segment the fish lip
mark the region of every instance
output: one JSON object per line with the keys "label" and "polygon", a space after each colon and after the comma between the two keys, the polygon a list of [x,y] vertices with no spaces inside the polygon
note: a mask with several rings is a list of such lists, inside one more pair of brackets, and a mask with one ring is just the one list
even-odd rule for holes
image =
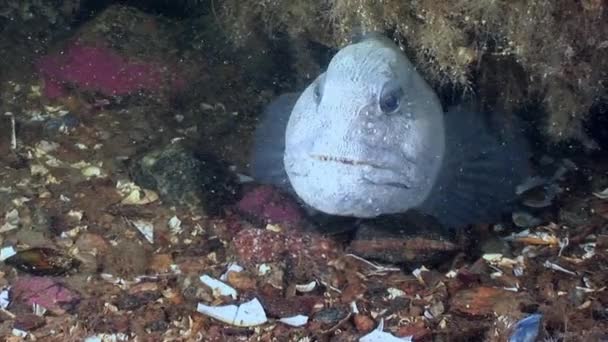
{"label": "fish lip", "polygon": [[379,186],[386,186],[395,188],[408,189],[413,188],[411,178],[405,174],[397,167],[383,164],[367,160],[361,160],[345,157],[339,157],[328,155],[314,154],[310,154],[309,157],[315,160],[323,162],[333,162],[348,166],[368,166],[380,172],[385,176],[391,176],[399,181],[386,181],[381,179],[375,180],[372,178],[365,176],[360,178],[360,180],[366,183]]}

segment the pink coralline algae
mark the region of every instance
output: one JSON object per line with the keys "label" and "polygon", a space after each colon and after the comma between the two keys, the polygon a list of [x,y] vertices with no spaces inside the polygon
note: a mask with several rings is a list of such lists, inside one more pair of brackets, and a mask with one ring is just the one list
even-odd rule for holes
{"label": "pink coralline algae", "polygon": [[271,186],[267,185],[260,185],[245,194],[243,198],[237,203],[237,207],[240,212],[254,219],[267,223],[292,225],[301,223],[303,219],[303,214],[297,203],[292,199]]}
{"label": "pink coralline algae", "polygon": [[21,277],[14,282],[11,291],[11,295],[12,301],[18,302],[30,307],[35,304],[37,304],[52,312],[57,313],[63,312],[64,308],[73,305],[78,302],[80,298],[78,294],[70,290],[60,283],[48,277]]}
{"label": "pink coralline algae", "polygon": [[237,233],[232,241],[234,247],[240,263],[244,266],[249,266],[262,263],[273,262],[277,262],[283,260],[288,260],[294,264],[305,269],[314,269],[326,264],[330,260],[337,258],[340,252],[339,246],[332,240],[317,233],[305,233],[294,230],[289,230],[277,232],[264,229],[252,228],[247,228]]}
{"label": "pink coralline algae", "polygon": [[170,66],[146,61],[132,61],[113,50],[98,44],[85,45],[77,41],[63,51],[41,57],[36,64],[39,73],[44,81],[44,95],[49,98],[56,98],[68,95],[66,86],[71,86],[80,90],[97,92],[105,96],[128,95],[142,90],[155,93],[161,92],[165,89],[178,90],[184,86],[184,81]]}

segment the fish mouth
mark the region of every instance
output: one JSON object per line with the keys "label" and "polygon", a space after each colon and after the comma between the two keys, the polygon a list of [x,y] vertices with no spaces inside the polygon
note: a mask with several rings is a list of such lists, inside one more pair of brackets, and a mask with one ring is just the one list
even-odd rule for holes
{"label": "fish mouth", "polygon": [[371,162],[358,160],[342,157],[337,157],[325,155],[318,155],[312,154],[311,158],[326,162],[328,161],[331,162],[335,162],[348,165],[365,165],[373,167],[373,168],[377,168],[382,169],[383,167]]}
{"label": "fish mouth", "polygon": [[365,183],[380,186],[385,186],[397,188],[408,189],[412,189],[412,181],[410,177],[402,172],[400,169],[394,166],[390,166],[375,162],[366,160],[362,160],[344,157],[339,157],[327,155],[311,154],[310,157],[315,160],[323,162],[332,162],[349,166],[365,166],[370,167],[375,171],[361,177],[360,180]]}

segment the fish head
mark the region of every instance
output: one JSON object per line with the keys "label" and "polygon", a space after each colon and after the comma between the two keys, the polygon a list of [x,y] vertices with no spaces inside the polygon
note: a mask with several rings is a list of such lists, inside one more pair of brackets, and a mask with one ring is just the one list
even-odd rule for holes
{"label": "fish head", "polygon": [[434,92],[413,66],[402,51],[392,41],[375,37],[344,47],[332,58],[326,71],[320,75],[305,89],[296,102],[291,113],[285,134],[284,166],[291,185],[302,200],[315,209],[333,215],[361,217],[374,217],[382,214],[402,212],[421,203],[429,193],[441,166],[445,144],[442,106]]}

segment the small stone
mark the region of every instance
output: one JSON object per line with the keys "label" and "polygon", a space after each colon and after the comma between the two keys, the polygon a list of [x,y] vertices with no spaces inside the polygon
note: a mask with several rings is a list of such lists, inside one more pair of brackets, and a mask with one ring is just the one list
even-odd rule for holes
{"label": "small stone", "polygon": [[334,326],[348,315],[349,310],[345,308],[335,307],[331,307],[325,308],[319,311],[314,315],[313,320],[316,323],[320,323],[324,329],[326,328]]}
{"label": "small stone", "polygon": [[258,223],[267,224],[272,224],[297,225],[303,221],[303,215],[302,211],[298,205],[294,200],[273,187],[268,185],[261,185],[246,193],[236,205],[237,209],[242,213]]}
{"label": "small stone", "polygon": [[209,267],[209,262],[204,257],[198,256],[194,256],[190,257],[180,257],[176,259],[176,263],[180,271],[184,274],[201,274],[207,271]]}
{"label": "small stone", "polygon": [[99,177],[102,175],[102,171],[99,167],[91,165],[92,166],[83,167],[85,168],[81,169],[82,174],[86,177]]}
{"label": "small stone", "polygon": [[108,251],[109,247],[108,243],[103,236],[98,234],[90,233],[85,232],[80,235],[76,241],[75,245],[81,252],[85,252],[90,253],[94,255],[104,254]]}
{"label": "small stone", "polygon": [[242,290],[254,290],[257,284],[256,279],[250,276],[244,272],[229,272],[227,275],[227,280],[230,285],[237,289]]}
{"label": "small stone", "polygon": [[46,321],[45,321],[44,317],[38,316],[34,314],[26,314],[22,315],[18,315],[13,325],[13,328],[29,332],[33,331],[45,325]]}
{"label": "small stone", "polygon": [[108,273],[118,277],[130,277],[136,274],[143,274],[147,266],[147,263],[149,259],[149,253],[143,246],[133,241],[125,240],[110,248],[103,261],[104,269],[104,273]]}
{"label": "small stone", "polygon": [[147,151],[141,155],[134,158],[135,162],[131,165],[130,172],[136,183],[141,187],[157,191],[163,201],[173,205],[201,205],[209,215],[218,214],[221,208],[226,205],[231,205],[236,201],[240,188],[235,175],[229,170],[229,166],[224,163],[214,156],[193,152],[189,147],[182,143],[175,143],[166,145],[154,150]]}
{"label": "small stone", "polygon": [[160,298],[161,294],[157,292],[153,291],[144,291],[142,292],[138,292],[133,294],[129,293],[124,294],[117,299],[116,306],[121,310],[133,310],[154,301],[159,298]]}
{"label": "small stone", "polygon": [[298,296],[286,298],[269,293],[263,295],[260,299],[268,315],[268,316],[281,318],[286,317],[290,317],[298,315],[310,315],[318,304],[322,305],[324,301],[323,297],[319,296],[309,295]]}
{"label": "small stone", "polygon": [[424,340],[431,335],[431,330],[426,327],[424,321],[419,321],[399,328],[396,335],[402,337],[408,336],[412,336],[412,341],[419,341]]}
{"label": "small stone", "polygon": [[363,333],[367,333],[374,329],[375,325],[375,324],[374,320],[370,317],[366,315],[362,314],[356,314],[354,317],[354,322],[358,332]]}
{"label": "small stone", "polygon": [[136,294],[144,292],[156,292],[159,290],[159,286],[157,283],[153,282],[142,282],[131,287],[128,291],[131,294]]}
{"label": "small stone", "polygon": [[153,256],[151,261],[148,267],[149,270],[156,273],[165,273],[170,271],[173,263],[173,257],[169,254],[157,254]]}
{"label": "small stone", "polygon": [[596,245],[596,249],[608,249],[608,235],[599,235],[597,236]]}
{"label": "small stone", "polygon": [[283,233],[276,233],[271,231],[251,228],[243,230],[237,234],[233,241],[235,247],[240,260],[245,264],[251,263],[256,264],[277,261],[281,259],[286,251],[285,238]]}
{"label": "small stone", "polygon": [[529,301],[528,295],[515,293],[499,288],[482,286],[464,290],[456,293],[453,297],[450,305],[451,309],[463,314],[477,317],[481,317],[496,314],[501,314],[512,315],[519,312],[519,307]]}
{"label": "small stone", "polygon": [[140,309],[141,313],[141,318],[145,325],[144,324],[145,329],[152,331],[166,331],[170,323],[167,320],[166,313],[160,308],[150,308],[146,307]]}
{"label": "small stone", "polygon": [[341,302],[347,304],[345,303],[350,303],[364,296],[366,289],[365,285],[360,281],[356,278],[355,282],[351,282],[342,290],[341,297]]}

